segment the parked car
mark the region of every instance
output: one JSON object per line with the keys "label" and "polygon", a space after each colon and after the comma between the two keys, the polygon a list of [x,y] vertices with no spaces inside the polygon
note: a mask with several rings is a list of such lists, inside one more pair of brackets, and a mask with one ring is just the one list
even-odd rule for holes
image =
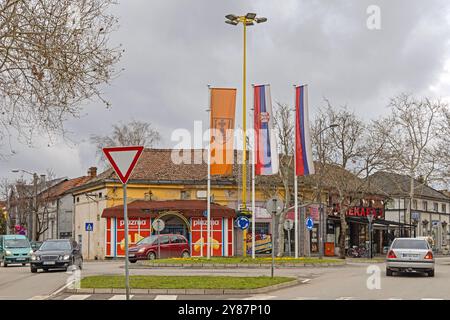
{"label": "parked car", "polygon": [[31,247],[33,251],[33,252],[38,250],[42,244],[44,242],[40,241],[32,241],[31,243]]}
{"label": "parked car", "polygon": [[[136,246],[129,249],[129,262],[134,263],[138,260],[153,260],[157,258],[184,257],[190,257],[190,252],[189,245],[187,240],[183,235],[169,234],[163,234],[159,235],[154,235],[147,237],[136,243]],[[159,257],[157,256],[159,251]]]}
{"label": "parked car", "polygon": [[396,238],[391,245],[387,255],[386,264],[386,276],[392,276],[394,272],[414,272],[427,273],[429,277],[434,277],[435,272],[435,262],[432,249],[428,241],[424,239],[416,238]]}
{"label": "parked car", "polygon": [[26,236],[22,235],[0,235],[0,262],[2,262],[4,267],[6,267],[11,264],[22,264],[23,266],[29,263],[32,252],[32,249],[29,241]]}
{"label": "parked car", "polygon": [[38,250],[34,252],[31,256],[30,268],[32,273],[36,273],[38,269],[42,269],[46,272],[50,269],[62,269],[67,270],[71,266],[77,266],[80,270],[82,267],[83,259],[80,248],[76,242],[66,239],[62,239],[60,240],[48,240],[44,241]]}

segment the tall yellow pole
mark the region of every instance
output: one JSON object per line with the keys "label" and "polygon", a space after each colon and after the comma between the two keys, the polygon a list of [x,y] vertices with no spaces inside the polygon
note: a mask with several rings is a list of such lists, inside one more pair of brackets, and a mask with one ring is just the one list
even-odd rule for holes
{"label": "tall yellow pole", "polygon": [[[247,183],[246,185],[247,179],[247,166],[246,168],[247,160],[247,156],[246,151],[247,153],[246,126],[246,66],[246,17],[243,17],[243,158],[242,181],[242,196],[243,208],[246,209]],[[244,230],[243,235],[243,257],[247,256],[247,230]]]}

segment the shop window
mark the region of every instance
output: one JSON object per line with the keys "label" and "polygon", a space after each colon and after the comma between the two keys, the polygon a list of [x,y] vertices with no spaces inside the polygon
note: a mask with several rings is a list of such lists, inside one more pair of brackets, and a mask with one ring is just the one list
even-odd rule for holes
{"label": "shop window", "polygon": [[256,234],[270,234],[270,223],[260,223],[256,222],[255,225],[255,230]]}
{"label": "shop window", "polygon": [[191,199],[191,195],[190,191],[184,191],[186,190],[180,192],[181,201],[182,200],[187,200]]}

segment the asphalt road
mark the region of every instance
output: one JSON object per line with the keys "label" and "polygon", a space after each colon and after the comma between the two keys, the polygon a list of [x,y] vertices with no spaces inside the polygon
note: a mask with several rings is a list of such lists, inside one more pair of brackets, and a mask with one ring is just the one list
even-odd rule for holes
{"label": "asphalt road", "polygon": [[[150,300],[169,299],[183,300],[188,299],[257,299],[261,300],[280,299],[298,300],[319,299],[345,300],[358,299],[450,299],[450,258],[437,258],[436,273],[434,278],[423,275],[401,275],[393,277],[386,277],[383,262],[371,265],[366,263],[351,263],[345,266],[320,268],[277,269],[274,274],[299,277],[304,282],[300,285],[264,294],[250,296],[203,296],[199,295],[181,296],[134,296],[133,299],[146,299]],[[32,275],[28,267],[12,266],[7,268],[0,267],[0,299],[102,299],[123,299],[122,295],[72,295],[56,291],[65,285],[72,273],[61,271],[41,272]],[[238,276],[270,275],[270,269],[230,269],[226,270],[186,269],[133,269],[129,274],[168,275],[203,275],[208,274]],[[82,276],[101,274],[123,274],[122,262],[86,262],[82,271]]]}

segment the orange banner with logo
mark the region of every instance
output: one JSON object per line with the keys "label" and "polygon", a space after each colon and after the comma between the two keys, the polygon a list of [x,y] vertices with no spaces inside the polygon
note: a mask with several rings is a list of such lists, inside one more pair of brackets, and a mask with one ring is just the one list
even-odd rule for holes
{"label": "orange banner with logo", "polygon": [[235,118],[236,94],[237,89],[225,88],[211,88],[211,99],[210,103],[211,109],[211,121],[210,125],[211,131],[211,158],[210,162],[211,170],[211,175],[232,175],[234,156],[234,147],[233,143],[234,138]]}

